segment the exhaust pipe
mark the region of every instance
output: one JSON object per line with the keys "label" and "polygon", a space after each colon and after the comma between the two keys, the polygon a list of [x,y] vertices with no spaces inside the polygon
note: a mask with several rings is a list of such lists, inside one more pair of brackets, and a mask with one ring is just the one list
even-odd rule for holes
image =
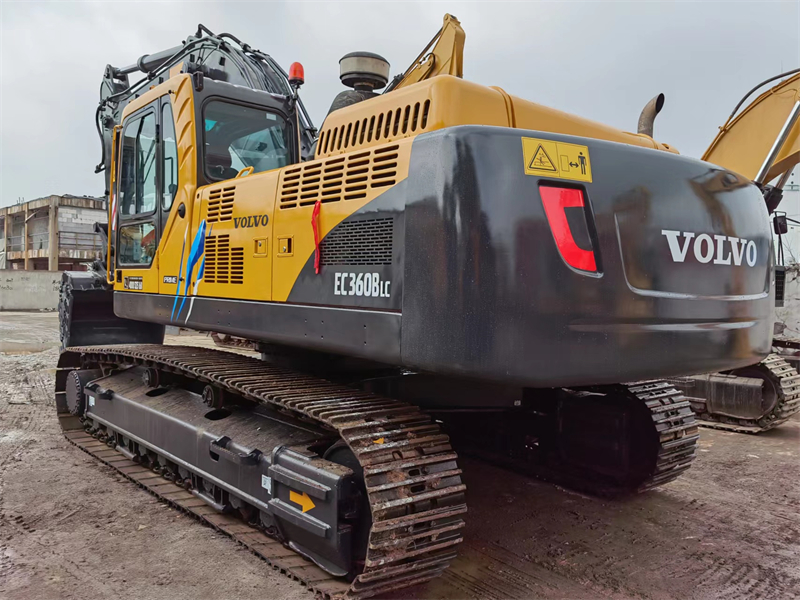
{"label": "exhaust pipe", "polygon": [[653,128],[655,119],[663,107],[665,99],[664,93],[660,93],[646,104],[641,113],[639,118],[637,130],[639,134],[644,134],[653,137]]}

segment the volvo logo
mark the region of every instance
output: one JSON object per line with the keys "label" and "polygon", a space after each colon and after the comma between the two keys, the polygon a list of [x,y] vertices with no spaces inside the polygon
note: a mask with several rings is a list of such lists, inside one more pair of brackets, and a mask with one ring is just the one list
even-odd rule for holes
{"label": "volvo logo", "polygon": [[713,260],[713,264],[741,266],[744,260],[749,267],[755,266],[757,259],[757,248],[754,241],[730,236],[721,235],[697,234],[693,232],[682,232],[675,230],[661,230],[662,235],[666,237],[671,255],[674,262],[683,263],[691,249],[693,257],[699,262],[705,264]]}
{"label": "volvo logo", "polygon": [[263,227],[268,224],[269,218],[267,214],[260,215],[253,215],[241,217],[233,217],[234,224],[234,228],[240,228]]}

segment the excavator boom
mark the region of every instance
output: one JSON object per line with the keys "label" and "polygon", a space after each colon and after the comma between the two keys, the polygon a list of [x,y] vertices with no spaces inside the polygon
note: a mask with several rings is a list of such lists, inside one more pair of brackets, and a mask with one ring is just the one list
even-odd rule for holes
{"label": "excavator boom", "polygon": [[406,71],[393,82],[385,91],[388,92],[395,89],[399,89],[441,74],[452,75],[459,78],[463,77],[463,53],[466,35],[457,18],[449,14],[445,14],[442,27]]}
{"label": "excavator boom", "polygon": [[742,111],[731,115],[702,157],[703,160],[723,166],[761,184],[767,183],[778,177],[788,173],[800,162],[800,86],[800,72],[763,93]]}

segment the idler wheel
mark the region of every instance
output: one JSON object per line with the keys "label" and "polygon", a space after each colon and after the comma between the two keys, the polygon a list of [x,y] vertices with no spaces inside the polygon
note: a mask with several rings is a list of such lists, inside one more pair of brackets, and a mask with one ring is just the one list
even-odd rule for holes
{"label": "idler wheel", "polygon": [[85,413],[86,407],[86,399],[84,391],[86,384],[102,376],[102,370],[98,369],[92,369],[90,370],[73,370],[67,375],[67,379],[65,387],[67,407],[70,413],[75,416],[81,416]]}
{"label": "idler wheel", "polygon": [[217,387],[210,385],[206,385],[202,392],[202,398],[204,403],[208,406],[215,409],[223,408],[224,400],[224,391]]}
{"label": "idler wheel", "polygon": [[161,375],[159,370],[154,368],[147,368],[142,374],[142,381],[145,386],[152,388],[156,388],[160,386],[161,380]]}

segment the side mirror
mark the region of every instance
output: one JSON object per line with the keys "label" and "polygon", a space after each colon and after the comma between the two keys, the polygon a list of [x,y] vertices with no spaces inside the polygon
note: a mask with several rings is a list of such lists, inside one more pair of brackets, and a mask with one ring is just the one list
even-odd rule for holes
{"label": "side mirror", "polygon": [[773,218],[773,227],[775,235],[782,235],[788,233],[788,223],[787,219],[786,214],[775,214]]}

